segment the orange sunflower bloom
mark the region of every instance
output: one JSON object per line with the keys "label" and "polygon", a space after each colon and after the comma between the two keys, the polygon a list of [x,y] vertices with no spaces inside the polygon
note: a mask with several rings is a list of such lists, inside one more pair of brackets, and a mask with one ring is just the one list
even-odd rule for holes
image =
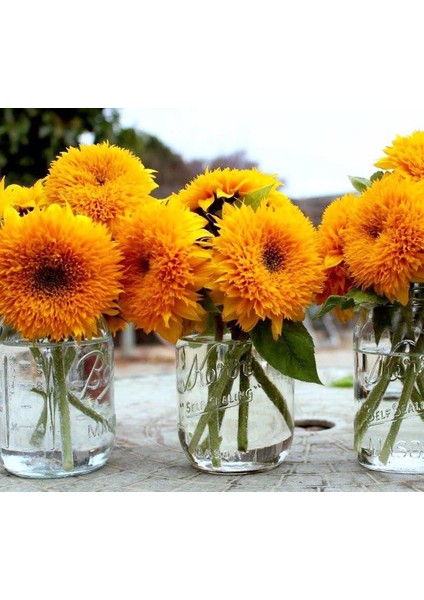
{"label": "orange sunflower bloom", "polygon": [[270,190],[278,188],[281,184],[275,175],[268,175],[261,172],[256,169],[233,169],[229,168],[221,169],[219,168],[212,171],[207,169],[205,173],[198,176],[194,179],[182,190],[178,193],[178,197],[184,205],[193,211],[200,208],[207,212],[217,212],[211,209],[215,201],[218,201],[220,211],[223,202],[227,200],[240,198],[257,190],[269,187]]}
{"label": "orange sunflower bloom", "polygon": [[364,289],[374,288],[376,293],[393,301],[397,300],[405,305],[408,301],[410,281],[423,281],[424,273],[424,205],[417,186],[412,181],[400,178],[392,174],[387,174],[364,192],[352,205],[352,211],[344,236],[345,242],[344,249],[345,259],[356,284]]}
{"label": "orange sunflower bloom", "polygon": [[104,313],[114,313],[115,301],[120,292],[119,282],[121,271],[119,264],[120,255],[105,226],[94,223],[86,217],[74,215],[69,207],[53,205],[43,210],[36,209],[21,217],[18,212],[10,208],[6,210],[3,227],[0,231],[0,312],[6,324],[10,325],[24,337],[33,340],[45,337],[57,342],[72,336],[78,339],[82,337],[91,338],[97,331],[97,320]]}
{"label": "orange sunflower bloom", "polygon": [[218,219],[219,235],[213,239],[213,257],[210,266],[213,292],[221,295],[223,304],[223,320],[228,321],[236,320],[242,329],[247,332],[254,328],[259,320],[271,319],[274,340],[281,334],[284,319],[299,321],[304,319],[304,310],[321,289],[323,278],[322,262],[317,251],[316,232],[311,222],[294,205],[284,204],[278,208],[267,207],[264,201],[256,211],[244,204],[240,208],[224,204],[223,219]]}
{"label": "orange sunflower bloom", "polygon": [[176,342],[186,328],[186,321],[199,322],[205,317],[205,312],[199,303],[201,296],[197,292],[207,284],[207,272],[205,267],[210,255],[197,241],[209,235],[203,228],[206,222],[203,218],[185,208],[177,201],[170,200],[167,204],[158,203],[142,205],[134,214],[121,219],[115,231],[124,259],[125,272],[123,282],[124,292],[120,299],[120,306],[123,318],[141,328],[147,333],[154,331],[171,342]]}
{"label": "orange sunflower bloom", "polygon": [[[345,295],[353,286],[353,282],[344,259],[344,235],[352,207],[356,200],[356,196],[352,194],[347,194],[331,202],[325,209],[318,230],[318,249],[323,259],[326,278],[323,290],[317,296],[317,304],[321,304],[325,302],[328,297],[332,295]],[[336,312],[342,321],[351,316],[351,312],[343,311]]]}
{"label": "orange sunflower bloom", "polygon": [[378,160],[374,165],[383,169],[392,170],[399,175],[405,177],[418,181],[424,180],[424,131],[416,131],[408,136],[397,135],[391,146],[386,147],[384,151],[387,156]]}
{"label": "orange sunflower bloom", "polygon": [[129,151],[104,142],[100,144],[88,146],[82,145],[78,148],[70,148],[51,163],[45,186],[46,195],[49,203],[68,203],[76,214],[82,214],[87,216],[112,228],[116,220],[126,212],[135,210],[146,201],[156,201],[148,194],[158,186],[153,179],[153,171],[145,168],[140,160]]}
{"label": "orange sunflower bloom", "polygon": [[32,187],[25,187],[15,184],[5,187],[5,178],[3,178],[0,183],[0,218],[2,217],[6,208],[10,206],[15,208],[20,214],[24,214],[32,209],[36,206],[42,207],[46,202],[43,184],[43,180],[38,180]]}

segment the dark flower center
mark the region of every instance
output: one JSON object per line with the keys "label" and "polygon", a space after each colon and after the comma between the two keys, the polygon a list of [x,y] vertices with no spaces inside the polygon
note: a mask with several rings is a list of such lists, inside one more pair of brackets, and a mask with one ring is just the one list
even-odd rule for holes
{"label": "dark flower center", "polygon": [[98,172],[98,173],[95,174],[95,178],[97,183],[99,186],[103,186],[106,183],[107,179],[106,175],[103,173]]}
{"label": "dark flower center", "polygon": [[141,258],[139,264],[141,272],[143,275],[147,273],[150,267],[150,257],[148,256]]}
{"label": "dark flower center", "polygon": [[62,265],[53,266],[51,265],[43,265],[34,274],[34,288],[38,291],[51,295],[66,288],[69,284],[69,278],[67,273]]}
{"label": "dark flower center", "polygon": [[272,272],[276,272],[283,266],[284,262],[284,256],[280,248],[278,248],[275,244],[269,243],[264,247],[262,254],[262,261],[268,271]]}
{"label": "dark flower center", "polygon": [[369,224],[365,226],[366,233],[371,237],[371,238],[376,239],[380,236],[381,232],[381,227],[379,224],[375,223],[369,223]]}
{"label": "dark flower center", "polygon": [[15,207],[21,217],[24,216],[30,212],[33,211],[33,207]]}

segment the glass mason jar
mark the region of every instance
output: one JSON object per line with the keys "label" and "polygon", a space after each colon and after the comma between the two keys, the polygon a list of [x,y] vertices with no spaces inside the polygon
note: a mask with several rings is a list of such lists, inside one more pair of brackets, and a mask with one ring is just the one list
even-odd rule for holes
{"label": "glass mason jar", "polygon": [[235,341],[226,338],[218,342],[211,337],[194,335],[183,338],[177,342],[176,349],[177,388],[179,401],[179,419],[178,428],[180,443],[190,462],[200,470],[215,473],[242,473],[264,471],[279,465],[287,455],[292,443],[294,427],[293,413],[294,407],[294,381],[278,372],[259,357],[250,341]]}
{"label": "glass mason jar", "polygon": [[74,341],[55,343],[42,340],[32,343],[22,339],[16,334],[3,331],[0,347],[0,436],[1,456],[6,469],[16,475],[33,478],[52,478],[72,476],[89,472],[102,467],[108,459],[113,449],[115,433],[115,416],[113,394],[114,371],[113,354],[113,341],[106,325],[103,321],[98,337],[78,343]]}
{"label": "glass mason jar", "polygon": [[354,331],[355,373],[354,393],[357,406],[354,424],[354,441],[359,461],[363,466],[374,470],[404,473],[424,473],[424,340],[423,329],[424,307],[424,286],[416,284],[412,287],[408,305],[393,304],[380,306],[368,305],[361,309],[360,317]]}

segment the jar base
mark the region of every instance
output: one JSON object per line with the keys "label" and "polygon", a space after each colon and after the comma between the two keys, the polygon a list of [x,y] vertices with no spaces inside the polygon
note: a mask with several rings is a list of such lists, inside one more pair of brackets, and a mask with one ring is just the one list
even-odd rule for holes
{"label": "jar base", "polygon": [[2,456],[4,467],[8,472],[18,477],[36,479],[49,479],[64,478],[86,474],[99,469],[105,465],[113,450],[109,447],[97,448],[95,453],[89,452],[74,452],[74,465],[72,470],[64,470],[62,463],[62,456],[60,452],[39,452],[25,453],[13,451],[2,451]]}
{"label": "jar base", "polygon": [[179,434],[181,445],[192,466],[201,471],[213,474],[232,475],[254,473],[267,471],[277,467],[283,462],[289,453],[292,442],[292,437],[286,439],[278,443],[267,447],[257,448],[244,452],[236,450],[223,450],[215,452],[213,456],[209,450],[203,450],[199,448],[192,453],[188,448],[185,442],[184,431],[180,429]]}
{"label": "jar base", "polygon": [[275,462],[263,464],[260,464],[256,462],[243,462],[245,463],[227,461],[219,467],[214,466],[211,461],[197,462],[191,461],[194,467],[203,472],[219,475],[234,475],[251,474],[265,472],[275,468],[283,462],[288,453],[283,454]]}
{"label": "jar base", "polygon": [[424,457],[406,459],[402,456],[398,457],[394,456],[390,456],[386,464],[381,461],[378,456],[369,456],[367,452],[358,453],[358,461],[360,465],[369,470],[375,471],[396,473],[405,474],[424,474]]}

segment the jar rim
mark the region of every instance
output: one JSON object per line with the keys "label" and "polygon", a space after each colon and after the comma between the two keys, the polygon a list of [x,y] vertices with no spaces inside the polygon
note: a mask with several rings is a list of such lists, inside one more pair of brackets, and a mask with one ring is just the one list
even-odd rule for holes
{"label": "jar rim", "polygon": [[224,335],[222,340],[216,340],[213,335],[199,334],[191,334],[181,337],[177,342],[187,342],[193,344],[193,343],[201,345],[213,343],[218,344],[232,344],[236,345],[243,344],[252,344],[252,341],[250,337],[245,340],[236,340],[232,339],[230,333],[224,334]]}

